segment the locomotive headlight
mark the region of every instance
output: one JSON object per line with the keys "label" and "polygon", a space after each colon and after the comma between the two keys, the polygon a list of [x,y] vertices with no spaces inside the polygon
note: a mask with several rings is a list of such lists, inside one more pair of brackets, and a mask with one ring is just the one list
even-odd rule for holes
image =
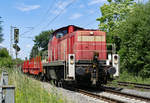
{"label": "locomotive headlight", "polygon": [[74,61],[72,60],[71,59],[70,64],[74,64]]}
{"label": "locomotive headlight", "polygon": [[93,64],[93,68],[97,67],[95,66],[97,65]]}
{"label": "locomotive headlight", "polygon": [[74,57],[72,56],[70,56],[70,64],[74,64]]}
{"label": "locomotive headlight", "polygon": [[95,33],[91,32],[90,31],[90,35],[93,35]]}
{"label": "locomotive headlight", "polygon": [[118,58],[115,54],[114,59],[114,63],[117,64],[118,62]]}

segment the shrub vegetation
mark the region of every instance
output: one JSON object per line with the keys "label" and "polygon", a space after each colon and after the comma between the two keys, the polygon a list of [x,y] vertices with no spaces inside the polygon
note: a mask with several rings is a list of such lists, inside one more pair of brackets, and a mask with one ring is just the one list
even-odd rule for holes
{"label": "shrub vegetation", "polygon": [[126,20],[126,21],[121,24],[117,32],[120,36],[121,40],[121,47],[119,51],[119,52],[121,59],[121,66],[123,71],[128,71],[128,73],[131,73],[136,76],[140,76],[144,78],[150,78],[150,40],[150,2],[149,2],[145,4],[138,4],[135,8],[133,12],[131,13],[130,14]]}
{"label": "shrub vegetation", "polygon": [[[103,5],[100,9],[101,9],[102,15],[101,17],[97,19],[100,23],[99,27],[101,30],[105,30],[107,33],[108,39],[107,37],[107,42],[111,42],[116,44],[117,46],[117,53],[119,53],[121,62],[120,61],[121,71],[121,78],[125,76],[125,75],[129,75],[126,77],[131,77],[135,79],[135,78],[139,77],[143,79],[150,78],[150,29],[150,0],[144,3],[143,3],[139,1],[138,3],[133,0],[108,0],[108,3]],[[123,78],[126,79],[128,78]]]}

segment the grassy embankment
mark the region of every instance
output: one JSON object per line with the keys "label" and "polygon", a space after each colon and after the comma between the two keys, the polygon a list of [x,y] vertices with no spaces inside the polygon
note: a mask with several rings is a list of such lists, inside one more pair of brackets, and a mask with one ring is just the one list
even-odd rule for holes
{"label": "grassy embankment", "polygon": [[117,81],[132,82],[137,83],[147,84],[150,84],[150,78],[143,78],[139,76],[133,76],[132,74],[125,72],[124,72],[120,74],[119,79],[118,77],[115,81],[114,79],[114,82]]}
{"label": "grassy embankment", "polygon": [[6,70],[8,71],[9,77],[9,84],[14,85],[15,85],[16,89],[15,87],[15,102],[18,103],[65,103],[67,102],[66,99],[63,99],[60,94],[58,94],[54,89],[52,93],[47,92],[44,88],[42,88],[40,81],[34,80],[33,78],[29,78],[28,76],[23,74],[19,71],[10,69]]}
{"label": "grassy embankment", "polygon": [[[112,84],[108,84],[108,85],[113,86],[117,86],[118,87],[119,86],[120,88],[119,84],[118,86],[116,82],[118,81],[127,82],[139,83],[144,84],[150,84],[150,78],[143,78],[139,76],[134,76],[131,74],[127,72],[123,72],[123,74],[122,72],[118,78],[114,78],[116,79],[112,81]],[[123,87],[130,88],[134,88],[134,86],[132,85],[128,85],[130,86],[121,86]],[[142,90],[142,89],[141,88],[141,90]]]}

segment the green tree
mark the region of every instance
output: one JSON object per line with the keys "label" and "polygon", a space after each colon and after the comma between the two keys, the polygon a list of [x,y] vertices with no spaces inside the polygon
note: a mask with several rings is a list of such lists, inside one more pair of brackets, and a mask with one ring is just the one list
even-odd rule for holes
{"label": "green tree", "polygon": [[0,48],[0,58],[8,58],[9,56],[9,54],[6,48],[2,48],[1,50]]}
{"label": "green tree", "polygon": [[119,28],[117,32],[116,33],[120,34],[121,42],[121,48],[119,52],[120,53],[122,70],[125,69],[127,69],[129,73],[132,73],[137,76],[137,75],[141,75],[143,77],[150,77],[150,0],[148,3],[144,4],[138,4],[131,14],[128,17],[125,22],[119,25]]}
{"label": "green tree", "polygon": [[[3,40],[3,39],[2,36],[3,38],[2,29],[2,24],[1,26],[2,21],[0,20],[0,44]],[[0,18],[1,19],[1,16]]]}
{"label": "green tree", "polygon": [[[120,42],[119,35],[120,34],[116,34],[117,29],[118,31],[119,26],[123,21],[124,23],[126,19],[128,14],[132,12],[133,9],[136,4],[137,3],[133,2],[135,0],[117,0],[111,1],[113,0],[108,0],[109,3],[108,4],[104,4],[100,9],[102,16],[96,19],[100,22],[99,27],[99,29],[104,31],[107,32],[107,42],[112,43],[116,43],[117,45],[117,47],[119,47]],[[118,50],[121,48],[118,48],[116,49]]]}
{"label": "green tree", "polygon": [[39,50],[37,45],[34,45],[32,48],[30,55],[30,59],[35,57],[39,54]]}
{"label": "green tree", "polygon": [[50,39],[52,36],[53,30],[47,30],[49,31],[44,31],[40,33],[40,34],[36,36],[34,42],[34,46],[33,46],[30,54],[30,58],[36,57],[38,55],[42,56],[43,53],[47,52],[48,48],[48,43]]}
{"label": "green tree", "polygon": [[12,59],[8,52],[6,48],[2,48],[1,50],[0,48],[0,67],[12,67],[13,65]]}
{"label": "green tree", "polygon": [[48,30],[50,31],[45,31],[41,32],[37,37],[36,35],[34,42],[35,42],[35,46],[36,45],[40,48],[41,48],[42,51],[44,51],[48,49],[48,44],[50,37],[50,36],[53,32],[53,30]]}

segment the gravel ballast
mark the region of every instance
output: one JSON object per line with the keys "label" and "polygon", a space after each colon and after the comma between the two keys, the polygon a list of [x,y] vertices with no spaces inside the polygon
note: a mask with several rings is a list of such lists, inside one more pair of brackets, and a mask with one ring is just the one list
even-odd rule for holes
{"label": "gravel ballast", "polygon": [[[60,97],[64,99],[65,101],[65,98],[68,102],[69,103],[107,103],[107,102],[94,98],[90,97],[74,91],[68,90],[63,88],[59,88],[54,86],[47,82],[41,82],[43,88],[49,92],[56,92],[63,97]],[[144,92],[135,90],[127,89],[122,89],[121,92],[130,93],[130,94],[134,94],[146,97],[149,97],[150,99],[150,92]],[[136,102],[137,103],[146,103],[138,100],[135,101],[134,99],[133,101],[131,99],[126,100],[125,98],[113,95],[108,94],[104,92],[98,92],[95,94],[110,96],[108,97],[115,98],[119,98],[128,103],[130,103],[132,101],[132,102],[132,103]]]}
{"label": "gravel ballast", "polygon": [[58,88],[53,86],[49,83],[45,82],[41,82],[43,88],[44,88],[49,92],[53,92],[54,88],[58,94],[62,95],[62,98],[67,99],[68,103],[107,103],[107,102],[94,98],[90,97],[74,91],[67,90],[62,88]]}
{"label": "gravel ballast", "polygon": [[150,98],[150,92],[140,91],[135,90],[131,89],[122,89],[121,92],[132,94],[138,95],[141,96]]}

